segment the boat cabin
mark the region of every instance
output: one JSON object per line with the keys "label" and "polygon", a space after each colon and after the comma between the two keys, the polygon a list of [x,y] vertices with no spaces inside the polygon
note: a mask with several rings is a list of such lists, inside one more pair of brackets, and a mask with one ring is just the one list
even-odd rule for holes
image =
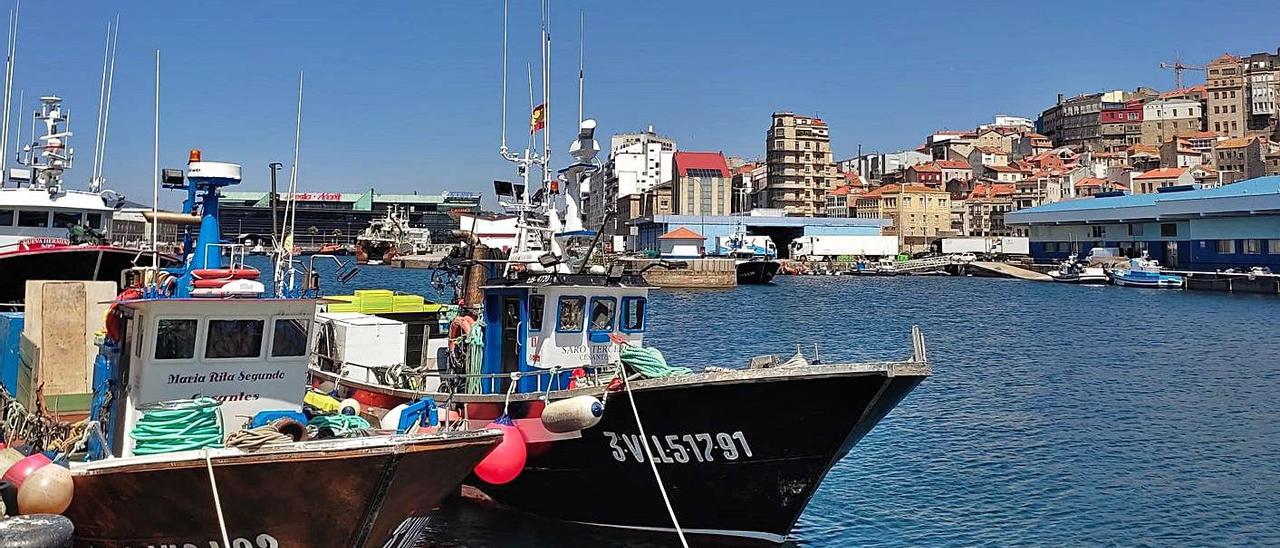
{"label": "boat cabin", "polygon": [[548,274],[535,275],[516,281],[499,278],[490,280],[484,288],[484,354],[482,372],[486,375],[481,387],[482,393],[505,393],[510,389],[511,373],[519,373],[516,392],[532,392],[567,388],[574,369],[602,368],[618,360],[619,346],[611,337],[620,337],[634,344],[641,343],[646,327],[647,298],[650,287],[639,275],[610,276],[591,274]]}
{"label": "boat cabin", "polygon": [[43,189],[21,188],[0,188],[0,252],[9,251],[19,242],[31,239],[66,239],[70,228],[77,225],[110,233],[112,210],[99,195],[87,192],[71,191],[53,195]]}
{"label": "boat cabin", "polygon": [[132,456],[133,440],[125,434],[131,430],[147,407],[163,401],[208,397],[222,402],[221,411],[225,433],[238,430],[260,411],[301,408],[306,384],[312,325],[317,301],[310,299],[159,299],[121,301],[123,338],[114,362],[99,365],[116,371],[95,371],[95,386],[110,378],[127,379],[122,398],[110,403],[115,407],[110,416],[121,418],[111,426],[112,454]]}

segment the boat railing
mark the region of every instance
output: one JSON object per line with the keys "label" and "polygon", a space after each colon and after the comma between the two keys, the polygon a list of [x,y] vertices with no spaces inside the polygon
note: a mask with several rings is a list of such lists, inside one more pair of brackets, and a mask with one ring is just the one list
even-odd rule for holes
{"label": "boat railing", "polygon": [[563,375],[581,369],[585,375],[576,379],[576,387],[604,386],[616,375],[619,366],[615,364],[578,366],[573,368],[555,367],[540,370],[496,373],[469,373],[460,371],[462,360],[457,360],[449,370],[440,369],[430,364],[414,367],[403,364],[371,366],[318,353],[314,355],[323,370],[340,379],[342,375],[338,364],[362,367],[371,371],[379,384],[401,390],[423,392],[427,386],[438,385],[438,392],[454,392],[462,394],[499,394],[509,391],[512,384],[533,377],[535,391],[564,390],[570,389]]}

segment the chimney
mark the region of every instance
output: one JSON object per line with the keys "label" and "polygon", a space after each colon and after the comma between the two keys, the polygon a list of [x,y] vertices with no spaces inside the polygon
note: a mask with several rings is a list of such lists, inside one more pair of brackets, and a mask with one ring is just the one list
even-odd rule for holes
{"label": "chimney", "polygon": [[1058,93],[1057,96],[1057,104],[1060,105],[1063,103],[1064,96],[1062,93]]}

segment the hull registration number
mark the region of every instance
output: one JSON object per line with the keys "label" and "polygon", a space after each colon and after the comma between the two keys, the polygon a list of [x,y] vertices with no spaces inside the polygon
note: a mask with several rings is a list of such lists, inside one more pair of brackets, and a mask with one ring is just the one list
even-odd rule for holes
{"label": "hull registration number", "polygon": [[[753,457],[753,452],[742,431],[711,433],[648,435],[648,448],[655,462],[668,464],[679,463],[706,463],[718,460],[734,461]],[[622,434],[607,431],[602,432],[608,440],[612,456],[618,462],[630,462],[644,463],[646,453],[643,440],[639,434]]]}

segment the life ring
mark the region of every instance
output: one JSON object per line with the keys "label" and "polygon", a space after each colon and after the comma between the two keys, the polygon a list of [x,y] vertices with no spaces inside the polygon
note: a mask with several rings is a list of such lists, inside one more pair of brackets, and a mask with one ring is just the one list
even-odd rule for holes
{"label": "life ring", "polygon": [[463,336],[469,335],[476,320],[469,316],[459,316],[453,320],[450,324],[448,339],[449,341],[449,348],[451,351],[455,348],[457,339]]}
{"label": "life ring", "polygon": [[219,269],[196,269],[191,271],[192,277],[196,279],[219,279],[223,280],[238,279],[246,279],[255,280],[259,278],[260,274],[259,270],[251,268],[223,268]]}
{"label": "life ring", "polygon": [[114,301],[108,308],[105,318],[105,328],[107,336],[110,340],[120,342],[123,334],[123,318],[117,309],[118,301],[123,301],[137,299],[143,297],[143,292],[137,288],[129,288],[119,294]]}
{"label": "life ring", "polygon": [[231,279],[225,278],[215,278],[205,279],[195,278],[192,282],[193,288],[200,289],[216,289],[222,287],[231,281]]}

